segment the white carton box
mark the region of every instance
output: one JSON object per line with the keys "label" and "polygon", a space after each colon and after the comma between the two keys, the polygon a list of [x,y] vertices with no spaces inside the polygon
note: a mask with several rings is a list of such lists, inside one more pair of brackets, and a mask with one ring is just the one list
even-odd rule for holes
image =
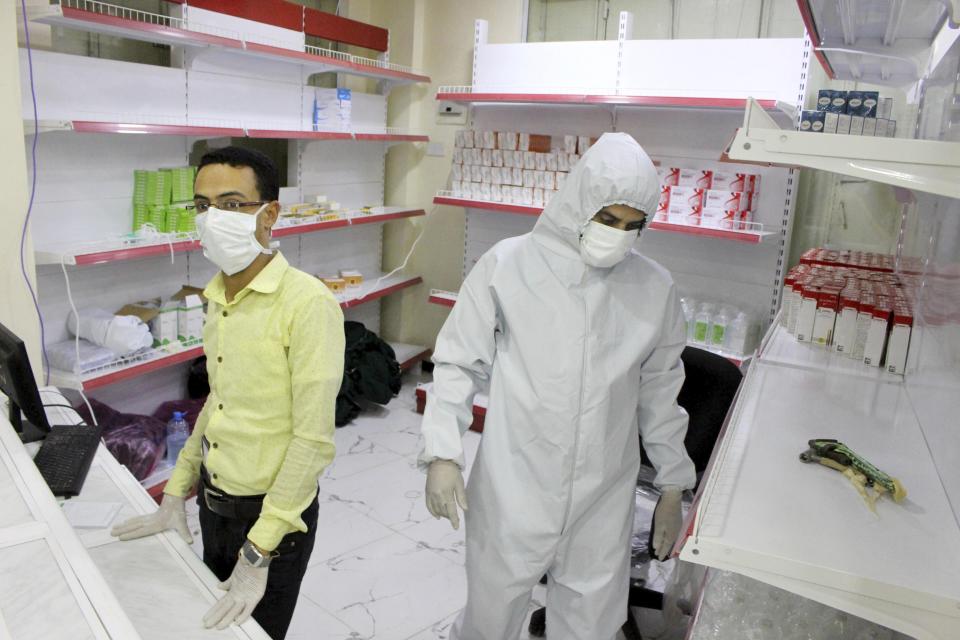
{"label": "white carton box", "polygon": [[866,136],[873,137],[876,135],[877,119],[875,118],[866,117],[864,120],[862,136]]}
{"label": "white carton box", "polygon": [[564,135],[563,139],[564,145],[564,152],[567,154],[573,154],[577,152],[577,147],[578,137],[574,135]]}
{"label": "white carton box", "polygon": [[493,168],[489,166],[480,166],[481,174],[481,178],[480,182],[486,184],[492,183],[492,174]]}
{"label": "white carton box", "polygon": [[546,158],[548,154],[540,153],[535,153],[535,170],[540,171],[546,171]]}
{"label": "white carton box", "polygon": [[913,318],[905,313],[897,313],[888,341],[885,367],[888,372],[901,375],[905,374],[907,355],[912,332],[912,326]]}
{"label": "white carton box", "polygon": [[181,342],[193,341],[202,339],[204,318],[203,307],[203,303],[199,295],[192,294],[186,296],[179,302],[177,314],[178,337]]}
{"label": "white carton box", "polygon": [[840,114],[832,112],[825,112],[823,133],[837,133]]}
{"label": "white carton box", "polygon": [[848,114],[839,114],[838,119],[837,133],[840,134],[847,135],[851,133],[851,116]]}
{"label": "white carton box", "polygon": [[536,158],[537,154],[535,152],[525,151],[523,157],[523,169],[528,170],[536,170]]}
{"label": "white carton box", "polygon": [[848,354],[853,348],[855,343],[857,326],[858,306],[846,304],[842,301],[841,304],[842,308],[839,316],[837,320],[834,336],[834,350],[838,353]]}
{"label": "white carton box", "polygon": [[863,135],[864,121],[864,116],[853,115],[851,116],[850,131],[850,135],[854,135],[859,136]]}
{"label": "white carton box", "polygon": [[481,165],[487,167],[493,167],[493,151],[487,148],[483,148],[481,154]]}
{"label": "white carton box", "polygon": [[463,164],[463,150],[459,147],[454,147],[452,154],[452,160],[453,164],[457,164],[458,165]]}
{"label": "white carton box", "polygon": [[887,339],[888,322],[888,318],[884,316],[880,317],[880,313],[875,313],[869,326],[864,351],[863,360],[864,364],[875,367],[880,367]]}
{"label": "white carton box", "polygon": [[525,188],[529,188],[531,189],[536,187],[536,173],[534,170],[530,170],[524,169],[522,177],[522,186]]}
{"label": "white carton box", "polygon": [[558,169],[558,157],[556,153],[552,153],[547,154],[545,159],[546,171],[556,172]]}
{"label": "white carton box", "polygon": [[154,346],[165,346],[178,341],[178,312],[180,304],[178,300],[165,300],[160,305],[158,315],[150,321],[149,325],[151,333],[154,338]]}
{"label": "white carton box", "polygon": [[789,323],[787,327],[788,332],[792,335],[796,335],[797,326],[799,319],[800,310],[802,303],[801,285],[799,282],[794,284],[790,300],[791,306],[789,317]]}
{"label": "white carton box", "polygon": [[492,151],[492,167],[504,167],[504,152],[498,149]]}
{"label": "white carton box", "polygon": [[887,137],[889,129],[890,121],[889,119],[881,118],[876,119],[875,137]]}
{"label": "white carton box", "polygon": [[803,293],[802,299],[799,310],[795,335],[800,342],[811,342],[816,315],[817,307],[817,300],[816,293],[812,291],[808,291]]}

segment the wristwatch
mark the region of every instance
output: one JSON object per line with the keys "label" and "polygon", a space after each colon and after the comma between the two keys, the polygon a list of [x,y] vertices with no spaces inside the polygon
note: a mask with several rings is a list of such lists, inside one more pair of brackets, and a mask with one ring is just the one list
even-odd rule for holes
{"label": "wristwatch", "polygon": [[242,545],[240,553],[248,562],[252,566],[256,568],[263,568],[269,566],[272,559],[272,554],[263,554],[248,540]]}

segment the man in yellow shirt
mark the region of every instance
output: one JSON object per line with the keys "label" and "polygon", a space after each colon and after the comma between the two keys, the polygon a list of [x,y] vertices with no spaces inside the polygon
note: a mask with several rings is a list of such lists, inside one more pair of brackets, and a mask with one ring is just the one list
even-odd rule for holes
{"label": "man in yellow shirt", "polygon": [[210,151],[201,161],[195,184],[197,225],[205,256],[222,269],[205,288],[208,307],[203,336],[211,393],[180,455],[158,512],[119,524],[112,532],[124,541],[175,528],[188,543],[193,542],[186,524],[184,498],[198,485],[204,563],[216,574],[227,594],[204,618],[205,626],[221,629],[252,616],[274,640],[283,638],[291,620],[317,532],[317,479],[334,457],[335,402],[342,380],[345,349],[342,312],[336,299],[317,279],[290,266],[283,255],[270,249],[270,232],[279,215],[278,171],[265,155],[238,147]]}

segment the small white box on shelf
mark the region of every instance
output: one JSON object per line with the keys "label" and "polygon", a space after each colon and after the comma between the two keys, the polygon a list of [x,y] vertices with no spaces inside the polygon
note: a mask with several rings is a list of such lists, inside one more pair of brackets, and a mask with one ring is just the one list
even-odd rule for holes
{"label": "small white box on shelf", "polygon": [[847,114],[838,114],[838,120],[837,133],[842,135],[846,135],[850,134],[851,120],[851,115]]}
{"label": "small white box on shelf", "polygon": [[881,118],[877,118],[876,121],[875,133],[875,137],[887,137],[890,123],[890,119]]}
{"label": "small white box on shelf", "polygon": [[891,138],[896,137],[896,120],[890,120],[888,126],[887,133],[887,137]]}
{"label": "small white box on shelf", "polygon": [[578,136],[577,147],[577,153],[582,156],[589,149],[592,144],[594,140],[589,136]]}
{"label": "small white box on shelf", "polygon": [[458,147],[454,147],[452,154],[452,160],[453,164],[463,164],[463,153],[462,148]]}
{"label": "small white box on shelf", "polygon": [[203,334],[203,324],[204,320],[203,303],[199,295],[191,294],[183,297],[179,304],[177,316],[178,332],[178,337],[181,342],[193,341],[201,339]]}
{"label": "small white box on shelf", "polygon": [[523,203],[524,199],[524,189],[519,186],[514,186],[512,189],[512,201],[515,203]]}
{"label": "small white box on shelf", "polygon": [[498,149],[492,151],[492,167],[504,167],[504,152]]}
{"label": "small white box on shelf", "polygon": [[491,184],[495,185],[499,185],[503,184],[503,180],[502,169],[494,166],[491,170]]}
{"label": "small white box on shelf", "polygon": [[525,188],[534,188],[536,185],[536,172],[533,170],[523,169],[522,186]]}
{"label": "small white box on shelf", "polygon": [[530,134],[526,133],[518,133],[518,150],[523,152],[529,151],[530,147]]}
{"label": "small white box on shelf", "polygon": [[798,314],[795,334],[799,342],[811,342],[817,307],[817,292],[812,288],[802,292],[802,296]]}
{"label": "small white box on shelf", "polygon": [[569,154],[561,151],[555,152],[556,160],[557,170],[563,172],[568,172],[570,169]]}
{"label": "small white box on shelf", "polygon": [[880,367],[887,339],[888,321],[888,312],[881,308],[879,308],[874,311],[873,317],[870,323],[864,350],[863,360],[864,364],[875,367]]}
{"label": "small white box on shelf", "polygon": [[863,135],[864,121],[864,117],[857,115],[852,115],[850,125],[850,135],[854,135],[859,136]]}
{"label": "small white box on shelf", "polygon": [[546,190],[555,190],[557,187],[556,179],[556,175],[557,175],[555,171],[545,171],[543,178],[543,188]]}
{"label": "small white box on shelf", "polygon": [[841,310],[836,322],[836,326],[834,336],[834,351],[846,355],[853,349],[856,337],[856,330],[858,311],[858,304],[856,298],[852,297],[845,297],[841,296]]}
{"label": "small white box on shelf", "polygon": [[493,167],[493,150],[486,148],[484,148],[481,153],[481,165],[487,167]]}
{"label": "small white box on shelf", "polygon": [[547,171],[552,171],[554,172],[558,170],[558,157],[556,153],[550,152],[552,153],[546,154],[545,165]]}
{"label": "small white box on shelf", "polygon": [[522,190],[522,203],[528,205],[533,205],[533,188],[528,188],[524,187]]}
{"label": "small white box on shelf", "polygon": [[516,132],[499,132],[498,137],[498,145],[501,150],[516,150],[518,143],[518,136]]}
{"label": "small white box on shelf", "polygon": [[523,168],[526,170],[536,170],[536,158],[537,154],[533,152],[527,151],[524,154]]}
{"label": "small white box on shelf", "polygon": [[485,149],[495,149],[497,145],[497,139],[496,132],[490,131],[483,131],[483,143],[482,147]]}
{"label": "small white box on shelf", "polygon": [[463,194],[463,189],[462,182],[458,181],[452,181],[451,186],[451,190],[455,197],[463,197],[464,193]]}
{"label": "small white box on shelf", "polygon": [[749,184],[749,179],[745,173],[713,172],[712,179],[712,189],[717,190],[737,192],[746,191]]}
{"label": "small white box on shelf", "polygon": [[491,198],[491,193],[492,193],[491,189],[492,185],[485,182],[480,184],[481,190],[481,199],[489,201]]}
{"label": "small white box on shelf", "polygon": [[546,171],[546,160],[547,154],[541,153],[535,153],[535,170],[540,171]]}
{"label": "small white box on shelf", "polygon": [[452,180],[457,181],[462,181],[462,165],[457,164],[453,164],[451,167],[451,176]]}
{"label": "small white box on shelf", "polygon": [[491,186],[491,200],[494,202],[502,202],[502,187],[496,183]]}
{"label": "small white box on shelf", "polygon": [[885,367],[888,372],[901,375],[905,373],[908,350],[912,333],[913,319],[912,313],[907,307],[895,312],[894,322],[888,341]]}
{"label": "small white box on shelf", "polygon": [[463,136],[463,148],[475,148],[475,131],[471,129],[466,129],[462,130]]}
{"label": "small white box on shelf", "polygon": [[890,119],[892,116],[893,99],[890,97],[884,97],[879,100],[877,107],[877,118]]}
{"label": "small white box on shelf", "polygon": [[823,133],[837,133],[838,129],[839,117],[840,114],[833,112],[826,112],[824,118],[824,124]]}
{"label": "small white box on shelf", "polygon": [[704,208],[718,208],[724,210],[733,210],[738,211],[750,209],[750,201],[749,194],[745,192],[727,191],[711,189],[704,191],[703,202]]}
{"label": "small white box on shelf", "polygon": [[533,202],[534,206],[544,207],[544,190],[541,188],[535,188],[533,191]]}
{"label": "small white box on shelf", "polygon": [[877,119],[875,118],[866,117],[863,124],[862,135],[865,136],[874,137],[876,134]]}
{"label": "small white box on shelf", "polygon": [[721,207],[710,207],[704,206],[701,212],[701,224],[705,226],[726,229],[733,229],[737,224],[740,211],[736,209],[732,209],[728,210]]}
{"label": "small white box on shelf", "polygon": [[523,186],[524,178],[524,169],[520,168],[514,168],[512,171],[512,183],[514,186],[521,187]]}
{"label": "small white box on shelf", "polygon": [[149,323],[150,330],[153,337],[155,346],[165,346],[178,341],[178,318],[179,302],[176,300],[166,300],[161,302],[157,314]]}
{"label": "small white box on shelf", "polygon": [[577,152],[578,137],[574,135],[564,135],[563,139],[564,145],[564,152],[568,154],[573,154]]}
{"label": "small white box on shelf", "polygon": [[471,181],[476,183],[483,182],[482,175],[482,167],[478,165],[473,165],[471,168]]}
{"label": "small white box on shelf", "polygon": [[490,184],[492,181],[492,167],[486,166],[481,167],[481,183]]}

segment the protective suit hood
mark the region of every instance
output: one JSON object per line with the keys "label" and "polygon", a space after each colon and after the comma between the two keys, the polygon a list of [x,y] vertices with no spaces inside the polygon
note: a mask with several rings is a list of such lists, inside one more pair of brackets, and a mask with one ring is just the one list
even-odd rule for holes
{"label": "protective suit hood", "polygon": [[613,204],[623,204],[644,212],[650,217],[654,216],[659,200],[659,179],[652,161],[643,149],[628,133],[605,133],[585,154],[570,173],[563,187],[551,200],[540,217],[533,232],[534,239],[539,243],[563,255],[579,259],[579,240],[582,229],[601,208]]}

